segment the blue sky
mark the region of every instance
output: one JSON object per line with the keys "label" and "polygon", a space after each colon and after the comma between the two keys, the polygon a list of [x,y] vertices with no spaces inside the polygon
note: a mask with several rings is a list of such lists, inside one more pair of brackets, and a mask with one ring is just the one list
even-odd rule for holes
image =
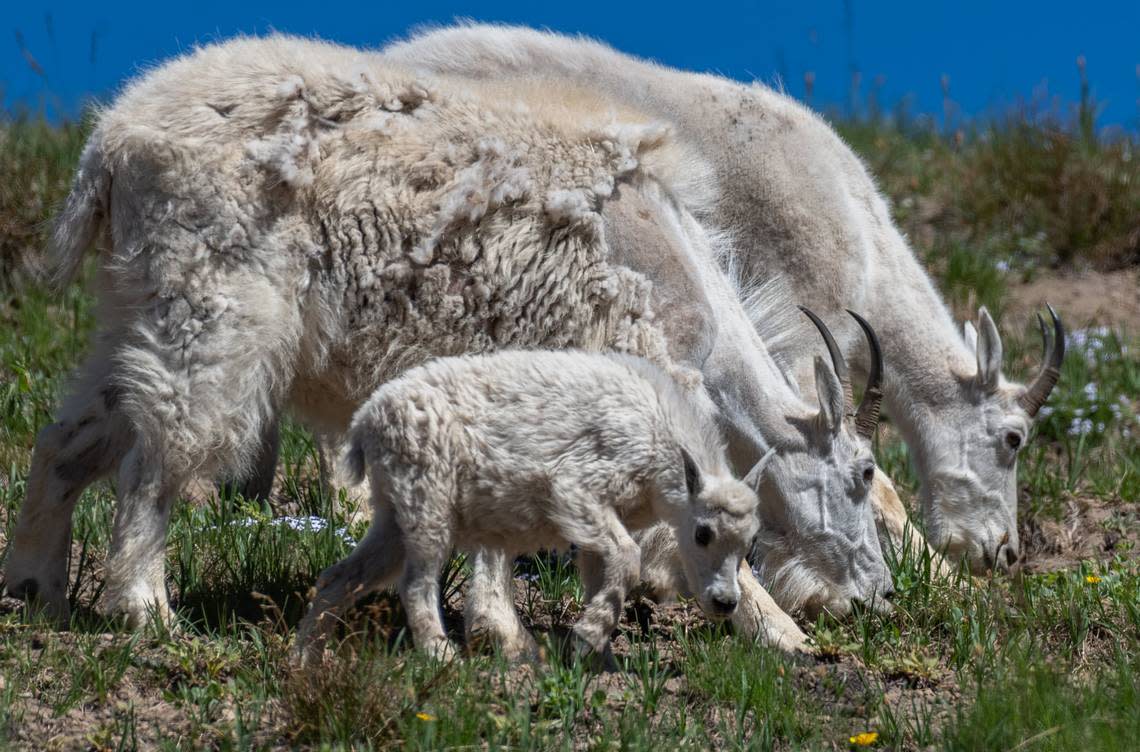
{"label": "blue sky", "polygon": [[838,0],[825,2],[631,3],[580,0],[570,3],[502,2],[448,2],[420,0],[410,3],[372,2],[365,7],[329,1],[299,4],[256,2],[55,2],[10,4],[3,16],[8,27],[0,37],[0,90],[7,109],[24,102],[37,109],[73,111],[86,94],[109,97],[123,81],[144,67],[180,51],[239,32],[256,33],[272,29],[322,37],[351,44],[378,46],[420,24],[438,24],[461,18],[518,23],[596,36],[619,48],[675,66],[715,72],[743,80],[784,81],[788,92],[803,98],[805,71],[815,73],[813,104],[820,107],[849,105],[853,69],[860,71],[862,100],[877,84],[879,101],[890,107],[907,95],[914,111],[942,115],[941,78],[948,75],[951,97],[966,115],[988,114],[1034,94],[1076,100],[1079,88],[1076,58],[1083,54],[1095,94],[1106,106],[1100,123],[1136,129],[1140,120],[1140,0],[1085,3],[975,1],[884,3]]}

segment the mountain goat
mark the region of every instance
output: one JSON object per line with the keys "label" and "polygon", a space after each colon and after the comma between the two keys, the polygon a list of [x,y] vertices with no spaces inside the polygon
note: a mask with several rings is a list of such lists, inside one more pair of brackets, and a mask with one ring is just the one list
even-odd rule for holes
{"label": "mountain goat", "polygon": [[[1018,559],[1016,461],[1037,412],[1056,383],[1064,352],[1064,330],[1056,316],[1042,369],[1028,387],[1008,382],[1002,375],[1002,340],[986,309],[978,312],[978,325],[961,336],[941,298],[892,221],[889,210],[861,162],[823,120],[789,97],[758,84],[744,85],[715,76],[678,71],[628,56],[593,41],[523,28],[471,25],[429,31],[383,51],[386,59],[430,71],[484,80],[524,74],[561,78],[572,85],[584,85],[674,126],[679,139],[696,150],[712,167],[718,199],[700,219],[733,231],[736,253],[728,260],[749,276],[776,277],[789,286],[789,297],[810,302],[826,320],[836,321],[835,335],[846,353],[865,370],[867,361],[858,353],[859,331],[842,313],[845,308],[861,310],[882,334],[886,366],[882,388],[885,406],[912,450],[921,481],[921,497],[928,534],[935,547],[968,562],[975,572],[1012,566]],[[809,337],[786,338],[784,354],[797,364],[800,383],[808,387],[814,377],[808,356],[816,347]]]}
{"label": "mountain goat", "polygon": [[[286,408],[320,433],[342,434],[356,408],[381,383],[430,357],[513,348],[614,349],[669,364],[680,379],[704,383],[725,421],[732,460],[745,469],[774,447],[779,451],[759,484],[776,569],[787,573],[797,600],[848,609],[851,598],[874,601],[891,587],[865,499],[869,453],[845,426],[845,392],[833,368],[817,361],[819,406],[804,401],[762,343],[709,247],[711,240],[693,217],[708,171],[649,119],[578,92],[572,97],[543,85],[451,83],[448,78],[412,72],[349,48],[284,37],[239,40],[201,49],[146,74],[100,116],[53,237],[64,276],[77,268],[88,245],[105,231],[97,287],[101,305],[99,328],[71,395],[37,439],[25,498],[5,566],[7,589],[64,620],[70,514],[84,487],[117,471],[118,505],[108,564],[107,605],[138,622],[152,610],[167,616],[162,553],[171,504],[189,477],[243,472],[262,449],[267,429]],[[772,602],[742,568],[743,590],[757,595],[734,614],[754,633]]]}
{"label": "mountain goat", "polygon": [[313,607],[299,628],[297,644],[302,654],[311,653],[346,606],[396,579],[416,647],[443,657],[452,654],[440,617],[439,576],[454,547],[487,546],[515,555],[577,545],[587,604],[574,630],[581,649],[603,654],[622,611],[627,591],[639,581],[641,552],[630,533],[662,520],[675,530],[686,575],[702,609],[715,619],[731,616],[741,598],[736,571],[758,529],[755,492],[748,486],[763,472],[761,460],[743,483],[732,477],[712,413],[700,410],[664,371],[639,358],[561,351],[503,351],[493,354],[436,360],[380,387],[354,417],[349,433],[348,465],[357,482],[370,471],[373,517],[368,533],[351,555],[322,573]]}
{"label": "mountain goat", "polygon": [[660,140],[660,131],[634,123],[564,124],[435,79],[389,66],[367,67],[353,49],[275,36],[206,47],[155,70],[136,82],[98,120],[54,236],[64,274],[73,271],[101,228],[107,228],[97,284],[101,307],[93,348],[57,418],[37,439],[28,488],[5,568],[8,592],[32,598],[58,619],[67,618],[65,587],[70,514],[83,487],[115,470],[119,500],[108,561],[107,606],[141,622],[153,608],[165,617],[164,540],[171,504],[189,477],[241,472],[259,448],[264,428],[286,407],[315,428],[342,433],[355,409],[383,381],[427,357],[510,347],[613,348],[667,361],[644,278],[607,260],[599,210],[617,182],[639,169],[639,159]]}

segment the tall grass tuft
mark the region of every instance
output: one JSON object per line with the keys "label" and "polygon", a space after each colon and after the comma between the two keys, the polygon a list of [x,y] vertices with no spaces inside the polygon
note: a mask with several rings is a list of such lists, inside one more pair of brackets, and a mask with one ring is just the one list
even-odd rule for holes
{"label": "tall grass tuft", "polygon": [[835,126],[867,162],[891,200],[897,218],[922,254],[941,255],[946,247],[964,247],[980,253],[992,264],[1008,264],[1029,274],[1039,267],[1084,266],[1110,270],[1140,263],[1140,140],[1135,132],[1099,130],[1096,122],[1100,107],[1092,93],[1083,59],[1078,64],[1081,83],[1079,98],[1067,111],[1041,98],[1022,103],[997,116],[941,131],[932,120],[911,118],[903,107],[890,117],[838,120]]}
{"label": "tall grass tuft", "polygon": [[48,221],[65,196],[90,126],[88,121],[51,124],[41,116],[21,114],[13,117],[0,115],[0,290],[8,289],[16,282],[39,277],[44,269],[42,254],[46,241]]}

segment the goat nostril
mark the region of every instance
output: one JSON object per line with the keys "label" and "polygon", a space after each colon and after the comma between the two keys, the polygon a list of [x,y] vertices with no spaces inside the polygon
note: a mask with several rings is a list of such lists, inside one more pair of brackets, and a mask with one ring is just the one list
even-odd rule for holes
{"label": "goat nostril", "polygon": [[882,596],[885,600],[889,601],[893,601],[896,596],[896,590],[892,587],[883,592]]}
{"label": "goat nostril", "polygon": [[718,598],[713,598],[712,603],[713,607],[718,613],[727,614],[735,610],[737,604],[737,600],[729,600]]}
{"label": "goat nostril", "polygon": [[1014,551],[1012,547],[1006,546],[1005,551],[1005,555],[1008,565],[1011,567],[1015,565],[1018,562],[1019,558],[1018,554]]}

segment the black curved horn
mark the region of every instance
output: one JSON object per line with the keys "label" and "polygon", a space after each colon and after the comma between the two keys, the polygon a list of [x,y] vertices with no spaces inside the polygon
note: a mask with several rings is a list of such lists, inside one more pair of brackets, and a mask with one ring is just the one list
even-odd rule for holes
{"label": "black curved horn", "polygon": [[1030,417],[1035,417],[1058,381],[1065,353],[1065,332],[1062,321],[1050,304],[1045,303],[1054,325],[1052,343],[1048,339],[1043,318],[1038,315],[1046,348],[1042,367],[1035,379],[1017,399],[1018,404],[1027,412]]}
{"label": "black curved horn", "polygon": [[844,396],[846,414],[852,415],[854,411],[853,391],[847,366],[840,349],[835,341],[831,332],[819,317],[813,311],[800,304],[799,309],[809,317],[820,333],[828,350],[834,369],[841,385]]}
{"label": "black curved horn", "polygon": [[874,330],[866,320],[858,314],[848,308],[847,312],[856,320],[863,331],[868,342],[871,357],[868,378],[861,402],[855,413],[855,426],[858,435],[869,440],[873,439],[878,423],[883,395],[882,388],[883,363],[881,345]]}

